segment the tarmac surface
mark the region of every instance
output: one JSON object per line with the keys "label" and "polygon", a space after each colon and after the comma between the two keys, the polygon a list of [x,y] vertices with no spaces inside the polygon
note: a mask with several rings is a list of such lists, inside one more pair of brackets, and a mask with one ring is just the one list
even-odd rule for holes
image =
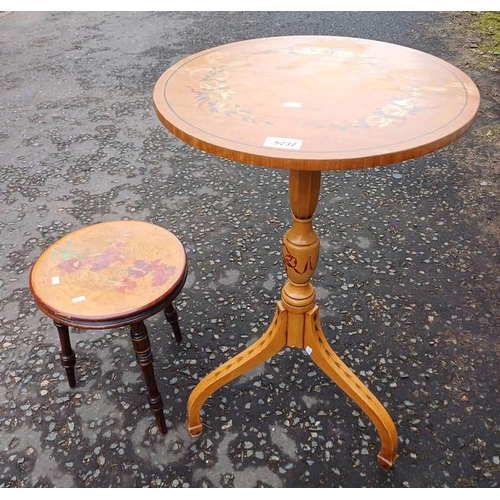
{"label": "tarmac surface", "polygon": [[[498,124],[500,117],[497,64],[484,68],[472,64],[474,40],[458,18],[433,12],[91,12],[5,12],[0,15],[1,102],[0,163],[0,486],[7,488],[161,487],[178,488],[322,488],[442,488],[447,487],[498,488],[500,479],[499,296]],[[278,355],[216,392],[202,408],[203,434],[193,439],[185,426],[187,397],[200,378],[256,340],[268,326],[285,280],[281,254],[281,237],[290,224],[287,172],[232,163],[187,147],[161,127],[152,107],[152,90],[160,74],[180,58],[210,47],[243,39],[294,34],[325,34],[378,39],[426,51],[457,65],[475,80],[483,96],[475,128],[455,143],[423,158],[381,168],[325,174],[314,225],[321,237],[321,259],[314,279],[323,329],[333,348],[386,406],[399,431],[399,459],[388,473],[376,465],[380,438],[368,418],[298,349],[285,348]],[[35,306],[28,285],[30,268],[40,253],[57,238],[89,223],[126,218],[150,221],[172,230],[185,246],[189,261],[189,279],[177,301],[184,341],[177,345],[162,315],[147,320],[169,431],[164,437],[157,432],[127,330],[72,332],[77,359],[77,387],[70,390],[60,363],[56,328]]]}

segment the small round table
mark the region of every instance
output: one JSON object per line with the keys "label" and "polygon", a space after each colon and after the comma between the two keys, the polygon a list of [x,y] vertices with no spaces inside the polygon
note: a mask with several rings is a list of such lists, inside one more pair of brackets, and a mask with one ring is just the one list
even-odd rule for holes
{"label": "small round table", "polygon": [[172,303],[182,289],[187,277],[187,259],[183,245],[172,233],[162,227],[142,221],[119,220],[98,223],[81,228],[66,235],[49,246],[37,259],[30,272],[30,288],[36,303],[42,312],[53,320],[58,332],[61,346],[60,359],[65,370],[70,387],[76,387],[75,367],[76,359],[70,342],[69,327],[97,330],[129,326],[133,347],[146,384],[148,400],[160,433],[165,434],[167,430],[163,409],[163,401],[156,382],[149,336],[144,320],[163,310],[177,341],[182,339],[176,310]]}
{"label": "small round table", "polygon": [[270,327],[254,344],[207,375],[192,391],[187,406],[187,425],[192,436],[203,430],[199,414],[205,400],[220,387],[271,357],[287,345],[307,350],[312,360],[369,416],[382,440],[377,462],[388,470],[397,458],[397,431],[386,409],[333,351],[321,329],[314,288],[310,281],[318,264],[319,238],[311,223],[319,196],[321,171],[375,167],[418,157],[450,144],[468,130],[477,114],[480,98],[477,88],[468,76],[452,65],[429,54],[389,43],[353,38],[322,36],[293,36],[248,40],[212,48],[185,58],[168,69],[156,83],[153,99],[158,118],[169,131],[191,146],[237,162],[289,170],[289,195],[294,222],[283,238],[283,255],[288,277]]}

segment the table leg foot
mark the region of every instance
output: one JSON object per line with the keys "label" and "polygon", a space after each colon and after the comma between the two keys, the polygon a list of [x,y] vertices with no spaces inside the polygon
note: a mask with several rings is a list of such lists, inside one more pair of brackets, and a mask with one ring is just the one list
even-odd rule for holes
{"label": "table leg foot", "polygon": [[320,326],[318,306],[316,306],[306,314],[305,334],[304,339],[312,360],[323,372],[345,392],[347,396],[356,402],[376,427],[381,441],[381,450],[378,456],[378,464],[386,470],[390,469],[397,457],[397,447],[398,441],[396,428],[389,414],[381,403],[343,362],[335,353],[329,345]]}
{"label": "table leg foot", "polygon": [[386,457],[382,456],[382,452],[381,452],[377,455],[377,459],[379,466],[388,471],[389,470],[391,469],[393,465],[397,458],[397,454],[391,454],[393,455],[386,458]]}
{"label": "table leg foot", "polygon": [[287,313],[281,304],[278,304],[274,318],[268,330],[255,342],[239,354],[226,362],[203,378],[193,390],[190,395],[187,406],[187,426],[191,435],[196,436],[201,434],[202,426],[200,415],[200,411],[204,403],[216,390],[270,358],[282,349],[286,344]]}
{"label": "table leg foot", "polygon": [[200,435],[202,433],[203,427],[203,426],[200,419],[199,414],[197,416],[193,416],[192,420],[198,422],[194,424],[190,424],[189,420],[189,416],[186,426],[187,425],[189,432],[192,437],[196,437]]}

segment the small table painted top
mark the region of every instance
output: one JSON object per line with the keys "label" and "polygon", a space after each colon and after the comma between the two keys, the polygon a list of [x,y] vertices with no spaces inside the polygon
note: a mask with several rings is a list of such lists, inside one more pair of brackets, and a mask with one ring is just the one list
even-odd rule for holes
{"label": "small table painted top", "polygon": [[168,69],[157,81],[153,98],[157,115],[164,126],[183,141],[201,150],[236,161],[269,167],[304,170],[332,170],[370,167],[393,163],[423,155],[449,144],[465,133],[472,123],[478,110],[480,97],[476,86],[465,73],[441,59],[417,50],[383,42],[353,38],[321,36],[293,36],[248,40],[212,48],[185,58]]}
{"label": "small table painted top", "polygon": [[160,226],[140,221],[111,221],[88,226],[70,233],[54,243],[43,252],[31,269],[30,284],[36,302],[50,317],[90,323],[102,320],[109,321],[134,315],[148,310],[167,298],[182,284],[185,278],[187,261],[183,246],[173,234]]}

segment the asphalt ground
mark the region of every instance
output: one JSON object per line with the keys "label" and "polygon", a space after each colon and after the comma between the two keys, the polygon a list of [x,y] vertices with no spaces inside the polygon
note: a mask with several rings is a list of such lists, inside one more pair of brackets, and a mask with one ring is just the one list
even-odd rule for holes
{"label": "asphalt ground", "polygon": [[[475,40],[460,17],[430,12],[3,12],[0,18],[1,101],[0,144],[0,486],[4,488],[302,488],[498,488],[500,475],[498,184],[498,66],[473,65]],[[385,404],[399,431],[399,459],[388,473],[376,465],[380,440],[370,421],[301,351],[289,348],[215,393],[203,406],[204,433],[193,439],[185,426],[186,399],[200,378],[257,339],[268,326],[285,279],[281,254],[281,237],[290,224],[286,172],[238,164],[194,150],[168,133],[159,123],[152,106],[153,85],[164,70],[187,55],[221,44],[255,37],[316,34],[373,38],[426,51],[457,65],[476,81],[482,94],[481,110],[474,128],[456,143],[422,158],[382,168],[325,174],[314,225],[321,237],[321,260],[314,278],[323,328],[333,348]],[[148,320],[158,385],[164,400],[169,433],[162,437],[156,430],[127,330],[72,332],[77,359],[77,387],[70,390],[59,362],[57,333],[50,320],[36,308],[28,287],[29,270],[40,253],[56,239],[87,224],[125,218],[146,220],[170,229],[184,243],[189,261],[189,278],[177,302],[185,341],[176,344],[161,314]]]}

